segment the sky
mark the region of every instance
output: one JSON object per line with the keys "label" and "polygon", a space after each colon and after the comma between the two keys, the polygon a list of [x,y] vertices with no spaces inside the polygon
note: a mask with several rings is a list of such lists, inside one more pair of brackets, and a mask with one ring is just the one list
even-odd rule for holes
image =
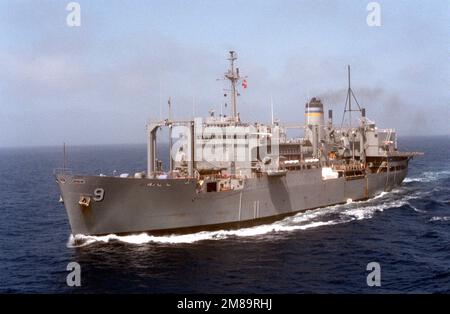
{"label": "sky", "polygon": [[347,64],[352,67],[352,88],[360,104],[366,108],[367,116],[381,127],[396,128],[399,135],[450,135],[450,82],[449,41],[450,1],[401,1],[397,0],[379,1],[382,25],[370,27],[367,23],[369,1],[359,0],[319,1],[212,0],[128,1],[102,0],[79,0],[81,11],[81,27],[69,27],[66,22],[68,1],[18,0],[1,0],[0,6],[0,147],[21,146],[60,145],[64,142],[74,145],[93,144],[142,143],[146,142],[145,125],[147,121],[167,117],[167,98],[172,97],[174,116],[179,119],[207,115],[210,108],[219,113],[224,102],[225,82],[219,80],[228,67],[227,55],[230,50],[236,51],[241,74],[248,76],[248,88],[239,92],[238,109],[243,120],[268,122],[270,118],[270,98],[273,97],[275,117],[284,122],[304,123],[304,105],[309,97],[321,97],[327,110],[333,109],[336,122],[341,121],[347,89]]}

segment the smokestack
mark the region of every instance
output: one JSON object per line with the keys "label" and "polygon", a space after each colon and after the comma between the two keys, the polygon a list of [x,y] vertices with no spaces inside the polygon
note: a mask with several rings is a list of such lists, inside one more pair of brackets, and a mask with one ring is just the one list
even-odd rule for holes
{"label": "smokestack", "polygon": [[316,125],[323,126],[324,124],[324,115],[323,106],[322,102],[314,97],[305,105],[305,112],[306,124],[309,125]]}
{"label": "smokestack", "polygon": [[324,134],[323,130],[325,126],[324,121],[324,113],[323,106],[322,102],[318,99],[314,97],[305,105],[305,120],[307,127],[305,137],[307,139],[312,143],[313,149],[313,156],[318,157],[319,153],[319,149],[320,141],[324,139]]}

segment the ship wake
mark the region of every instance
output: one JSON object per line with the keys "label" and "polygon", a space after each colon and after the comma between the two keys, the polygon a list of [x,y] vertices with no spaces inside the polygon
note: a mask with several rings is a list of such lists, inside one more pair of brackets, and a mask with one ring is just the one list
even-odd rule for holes
{"label": "ship wake", "polygon": [[391,192],[384,192],[369,200],[355,202],[348,200],[346,204],[337,205],[306,211],[273,223],[234,230],[205,231],[189,234],[178,235],[156,236],[145,233],[121,236],[113,234],[102,236],[71,235],[67,244],[68,247],[81,247],[96,243],[120,242],[137,245],[141,245],[149,243],[172,244],[178,244],[193,243],[208,240],[221,240],[236,237],[256,237],[265,238],[272,235],[278,235],[283,233],[317,228],[327,226],[348,223],[353,221],[372,218],[377,212],[381,212],[387,209],[398,208],[408,204],[409,200],[420,197],[419,193],[408,193],[404,190],[400,188]]}
{"label": "ship wake", "polygon": [[444,170],[440,171],[426,171],[419,175],[405,178],[404,181],[405,183],[416,182],[420,182],[427,183],[441,180],[450,177],[450,170]]}

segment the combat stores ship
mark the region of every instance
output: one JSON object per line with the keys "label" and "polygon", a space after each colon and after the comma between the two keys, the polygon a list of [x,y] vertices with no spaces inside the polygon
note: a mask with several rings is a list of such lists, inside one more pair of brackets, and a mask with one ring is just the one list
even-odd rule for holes
{"label": "combat stores ship", "polygon": [[[397,151],[396,131],[389,129],[379,129],[366,116],[364,108],[352,109],[351,104],[354,95],[349,85],[344,114],[350,115],[350,125],[335,127],[333,123],[332,110],[328,111],[328,122],[324,121],[324,109],[321,100],[313,98],[305,105],[305,125],[283,125],[276,121],[266,124],[242,122],[237,111],[237,91],[245,81],[235,66],[236,54],[230,51],[230,68],[223,77],[230,82],[229,98],[232,103],[230,116],[215,116],[212,112],[205,118],[182,121],[175,121],[170,117],[163,121],[149,122],[147,126],[148,146],[148,170],[132,175],[74,175],[65,168],[55,174],[69,219],[73,235],[81,234],[86,235],[123,234],[146,232],[154,234],[185,233],[206,230],[245,227],[269,222],[310,209],[370,198],[383,191],[388,191],[401,184],[406,176],[410,159],[419,153]],[[156,157],[156,147],[157,131],[162,127],[169,127],[169,132],[177,126],[184,126],[188,130],[187,145],[182,145],[177,152],[182,158],[170,158],[168,171],[163,173],[160,161]],[[219,143],[248,146],[251,140],[258,144],[251,150],[255,158],[248,162],[239,162],[232,158],[214,162],[196,158],[198,147],[206,149],[207,141],[212,139]],[[248,132],[243,136],[221,136],[205,135],[201,130],[208,127],[219,128],[235,127],[252,128],[253,132]],[[302,138],[288,138],[286,134],[291,127],[305,130]],[[358,111],[358,124],[351,127],[351,114]]]}

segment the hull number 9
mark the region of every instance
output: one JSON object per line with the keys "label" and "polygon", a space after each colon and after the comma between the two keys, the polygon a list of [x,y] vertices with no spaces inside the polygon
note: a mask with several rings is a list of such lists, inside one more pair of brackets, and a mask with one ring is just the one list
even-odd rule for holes
{"label": "hull number 9", "polygon": [[102,201],[104,197],[104,189],[102,188],[96,188],[94,191],[94,195],[93,200],[97,202]]}

